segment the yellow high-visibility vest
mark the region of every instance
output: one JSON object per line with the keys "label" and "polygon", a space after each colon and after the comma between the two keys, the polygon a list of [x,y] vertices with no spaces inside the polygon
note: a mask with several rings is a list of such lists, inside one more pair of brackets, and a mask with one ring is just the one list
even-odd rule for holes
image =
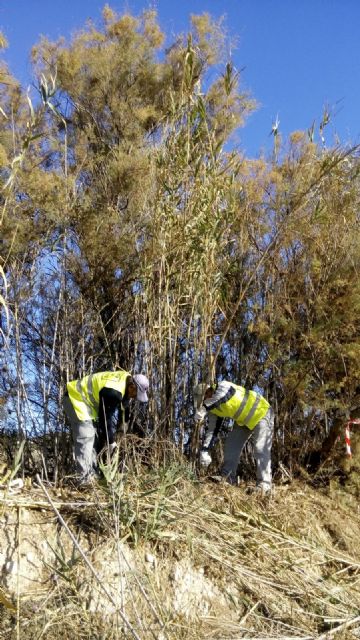
{"label": "yellow high-visibility vest", "polygon": [[99,414],[99,396],[101,389],[105,387],[114,389],[120,392],[124,398],[126,387],[126,379],[132,375],[124,370],[112,372],[102,372],[91,374],[79,380],[70,381],[67,385],[68,394],[77,416],[81,421],[92,420],[96,419]]}
{"label": "yellow high-visibility vest", "polygon": [[233,383],[229,383],[236,391],[234,395],[223,403],[213,409],[209,408],[209,412],[223,418],[232,418],[239,426],[247,426],[251,431],[266,414],[270,406],[268,402],[263,396],[252,390],[247,390],[243,387]]}

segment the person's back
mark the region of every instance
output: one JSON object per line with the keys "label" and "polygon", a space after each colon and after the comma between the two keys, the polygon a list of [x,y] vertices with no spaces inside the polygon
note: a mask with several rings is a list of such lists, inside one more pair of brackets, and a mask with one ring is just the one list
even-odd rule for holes
{"label": "person's back", "polygon": [[111,372],[98,372],[83,377],[83,378],[70,381],[67,385],[67,390],[71,401],[79,420],[97,419],[99,415],[100,395],[101,391],[106,388],[115,390],[120,394],[122,398],[125,397],[127,380],[131,379],[131,375],[127,371],[122,370]]}
{"label": "person's back", "polygon": [[262,395],[255,391],[246,389],[242,386],[225,380],[217,384],[213,394],[207,398],[204,398],[204,404],[207,410],[216,415],[223,418],[232,418],[239,426],[247,426],[251,431],[266,414],[270,406],[268,402]]}

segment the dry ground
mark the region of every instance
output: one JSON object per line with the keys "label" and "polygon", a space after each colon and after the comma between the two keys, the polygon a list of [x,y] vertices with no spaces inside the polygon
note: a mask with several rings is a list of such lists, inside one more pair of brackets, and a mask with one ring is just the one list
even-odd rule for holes
{"label": "dry ground", "polygon": [[1,491],[0,503],[1,639],[78,639],[104,640],[130,638],[234,640],[238,638],[303,638],[360,638],[360,511],[358,497],[334,481],[330,486],[316,489],[298,481],[277,487],[274,495],[267,500],[248,495],[244,488],[195,481],[188,469],[175,464],[166,469],[116,476],[88,493],[45,485],[52,505],[41,486]]}

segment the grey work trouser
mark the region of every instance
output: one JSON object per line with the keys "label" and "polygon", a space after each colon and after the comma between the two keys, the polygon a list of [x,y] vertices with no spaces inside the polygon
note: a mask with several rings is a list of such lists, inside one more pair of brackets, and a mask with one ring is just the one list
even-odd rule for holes
{"label": "grey work trouser", "polygon": [[96,432],[92,420],[81,421],[77,416],[69,397],[65,396],[63,400],[63,408],[71,427],[74,447],[75,464],[76,472],[80,477],[81,480],[87,480],[95,473],[96,465],[96,454],[94,448],[94,444]]}
{"label": "grey work trouser", "polygon": [[234,424],[233,430],[229,434],[226,440],[224,448],[224,463],[221,471],[221,475],[228,477],[230,481],[236,482],[236,473],[241,453],[248,439],[252,437],[254,445],[254,455],[256,463],[257,475],[257,485],[265,489],[270,489],[272,480],[271,465],[271,452],[274,424],[274,414],[272,408],[270,407],[264,418],[260,420],[253,430],[249,430],[247,427]]}

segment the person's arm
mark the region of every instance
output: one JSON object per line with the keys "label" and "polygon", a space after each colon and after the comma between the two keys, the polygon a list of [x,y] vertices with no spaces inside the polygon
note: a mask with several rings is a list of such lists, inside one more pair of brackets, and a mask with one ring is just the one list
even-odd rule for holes
{"label": "person's arm", "polygon": [[120,391],[107,387],[103,387],[100,392],[99,397],[99,449],[101,450],[106,444],[113,445],[115,440],[115,436],[117,428],[119,422],[122,422],[122,403],[123,397]]}
{"label": "person's arm", "polygon": [[202,407],[196,412],[195,419],[203,419],[208,412],[208,426],[202,449],[200,452],[200,464],[205,467],[209,466],[211,464],[212,460],[209,450],[213,441],[216,429],[217,419],[217,415],[212,413],[212,410],[217,408],[235,394],[236,390],[226,381],[221,381],[217,386],[215,391],[210,398],[205,399]]}
{"label": "person's arm", "polygon": [[217,417],[215,414],[209,413],[208,416],[208,424],[204,441],[202,450],[208,450],[212,442],[217,422]]}
{"label": "person's arm", "polygon": [[208,424],[204,441],[203,445],[200,451],[200,464],[204,467],[209,466],[212,460],[211,456],[209,453],[209,447],[213,439],[217,418],[215,414],[209,413],[204,405],[196,411],[195,418],[196,422],[200,422],[204,420],[208,413]]}
{"label": "person's arm", "polygon": [[204,400],[202,406],[198,408],[195,414],[195,420],[198,421],[203,420],[206,416],[207,412],[211,412],[213,410],[218,408],[222,404],[227,401],[236,393],[236,389],[226,381],[221,381],[217,386],[214,392],[211,397]]}

